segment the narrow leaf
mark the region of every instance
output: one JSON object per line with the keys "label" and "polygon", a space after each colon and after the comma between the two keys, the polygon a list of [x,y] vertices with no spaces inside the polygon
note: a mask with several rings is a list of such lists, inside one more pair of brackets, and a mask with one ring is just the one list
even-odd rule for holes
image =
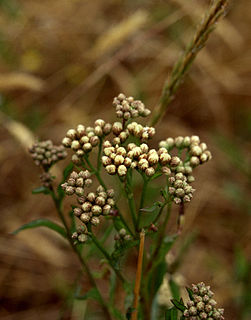
{"label": "narrow leaf", "polygon": [[172,299],[171,301],[176,308],[181,311],[184,312],[186,308],[183,303],[180,302],[176,299]]}
{"label": "narrow leaf", "polygon": [[11,233],[15,235],[17,234],[21,231],[28,229],[31,229],[39,227],[46,227],[55,231],[61,235],[65,238],[67,237],[65,229],[59,225],[47,219],[37,219],[39,220],[35,220],[23,225],[16,230]]}
{"label": "narrow leaf", "polygon": [[32,194],[39,194],[41,193],[46,194],[50,194],[51,190],[50,192],[50,189],[43,186],[36,188],[32,190]]}

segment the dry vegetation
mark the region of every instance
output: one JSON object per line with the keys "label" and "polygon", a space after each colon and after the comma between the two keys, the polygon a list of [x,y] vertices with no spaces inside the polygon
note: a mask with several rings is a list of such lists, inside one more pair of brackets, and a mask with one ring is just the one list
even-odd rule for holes
{"label": "dry vegetation", "polygon": [[[0,99],[0,153],[1,175],[0,194],[1,210],[0,267],[0,318],[4,320],[15,319],[56,319],[61,309],[63,319],[77,319],[85,313],[86,303],[74,303],[73,307],[62,301],[68,297],[72,284],[78,276],[79,266],[66,244],[56,236],[43,229],[25,232],[13,238],[9,233],[24,222],[40,217],[50,217],[56,219],[51,201],[44,196],[31,197],[30,190],[38,185],[38,171],[27,154],[27,148],[36,137],[60,142],[67,129],[79,123],[87,123],[99,117],[109,120],[112,115],[111,101],[120,91],[141,99],[153,110],[158,101],[164,81],[178,57],[191,37],[208,1],[194,0],[149,1],[81,0],[27,1],[0,0],[0,31]],[[238,0],[232,3],[228,17],[218,25],[207,46],[198,56],[189,74],[158,128],[159,137],[198,134],[207,142],[215,157],[197,177],[197,185],[201,186],[186,213],[187,217],[184,233],[172,253],[177,254],[183,242],[189,238],[192,230],[198,233],[179,270],[187,283],[205,281],[211,283],[220,303],[225,309],[226,320],[243,319],[241,311],[250,305],[250,292],[247,285],[251,274],[239,275],[246,268],[251,255],[250,237],[251,215],[250,196],[250,143],[251,117],[250,108],[251,44],[250,29],[251,1]],[[102,268],[94,259],[92,267],[96,270]],[[82,284],[86,287],[87,281],[83,277]],[[98,313],[94,319],[101,318]]]}

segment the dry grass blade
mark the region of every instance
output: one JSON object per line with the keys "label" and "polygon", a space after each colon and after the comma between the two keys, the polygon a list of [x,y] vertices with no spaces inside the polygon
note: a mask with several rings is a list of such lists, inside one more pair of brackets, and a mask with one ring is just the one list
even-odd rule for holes
{"label": "dry grass blade", "polygon": [[164,115],[168,106],[172,100],[175,93],[181,84],[184,76],[190,67],[193,61],[199,52],[205,45],[208,38],[210,34],[213,30],[216,24],[221,17],[225,15],[228,2],[228,0],[218,0],[214,1],[208,12],[202,20],[197,31],[193,40],[187,47],[183,54],[175,65],[168,80],[166,82],[164,86],[159,105],[156,109],[154,113],[151,121],[151,125],[155,125]]}

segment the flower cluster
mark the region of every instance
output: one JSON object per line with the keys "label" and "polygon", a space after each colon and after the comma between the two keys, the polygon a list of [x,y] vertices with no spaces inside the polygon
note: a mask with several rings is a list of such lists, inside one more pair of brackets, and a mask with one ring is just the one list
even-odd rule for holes
{"label": "flower cluster", "polygon": [[74,215],[77,217],[85,224],[90,222],[92,225],[97,226],[100,222],[100,216],[105,216],[109,215],[111,210],[115,204],[113,197],[114,197],[114,191],[111,189],[106,191],[102,186],[99,186],[95,192],[91,192],[84,196],[78,197],[78,201],[81,206],[74,208]]}
{"label": "flower cluster", "polygon": [[129,124],[128,123],[127,128],[130,134],[134,136],[139,138],[142,141],[140,142],[145,142],[147,141],[155,135],[155,128],[153,127],[149,127],[147,126],[145,127],[140,124],[136,122],[133,122]]}
{"label": "flower cluster", "polygon": [[50,140],[45,140],[47,141],[38,142],[33,145],[29,150],[30,154],[36,165],[41,165],[46,171],[55,163],[60,160],[65,158],[67,155],[67,153],[62,145],[57,146],[53,145],[52,141]]}
{"label": "flower cluster", "polygon": [[122,93],[121,93],[116,97],[115,97],[113,101],[113,105],[115,108],[117,117],[122,119],[127,120],[131,118],[135,118],[140,116],[144,117],[148,116],[151,112],[150,110],[146,108],[144,104],[139,100],[134,100],[134,98],[132,97],[127,97]]}
{"label": "flower cluster", "polygon": [[201,142],[199,137],[195,135],[191,136],[191,137],[187,136],[185,137],[179,136],[173,139],[174,138],[168,138],[164,140],[159,143],[159,147],[161,147],[165,148],[170,151],[171,150],[175,147],[180,150],[185,149],[187,150],[188,159],[185,164],[188,166],[195,167],[208,161],[212,158],[211,152],[207,149],[207,147],[206,143]]}
{"label": "flower cluster", "polygon": [[41,181],[43,186],[47,188],[50,188],[52,184],[53,179],[52,175],[48,172],[43,172],[40,176],[40,181]]}
{"label": "flower cluster", "polygon": [[82,125],[78,125],[76,129],[72,129],[68,130],[65,137],[63,138],[62,143],[66,148],[70,148],[76,153],[72,157],[72,161],[77,164],[81,162],[81,158],[86,154],[90,152],[94,147],[98,145],[100,140],[99,138],[104,136],[110,133],[112,128],[111,124],[107,123],[101,119],[97,119],[94,124],[94,127],[86,127]]}
{"label": "flower cluster", "polygon": [[218,309],[215,307],[217,303],[213,298],[212,300],[213,293],[210,289],[210,287],[205,285],[202,281],[201,283],[200,283],[196,285],[192,285],[192,290],[193,294],[192,296],[192,300],[189,300],[187,303],[186,309],[183,314],[185,318],[192,320],[206,319],[209,320],[222,320],[224,319],[223,315],[224,311],[224,309]]}
{"label": "flower cluster", "polygon": [[91,186],[92,182],[91,178],[90,180],[91,175],[89,171],[87,170],[83,171],[81,171],[78,173],[74,171],[71,173],[67,181],[61,185],[62,189],[64,190],[67,195],[73,195],[74,193],[78,196],[83,196],[84,194],[84,187],[88,187]]}
{"label": "flower cluster", "polygon": [[114,239],[117,241],[128,241],[132,239],[132,236],[128,234],[126,230],[123,228],[119,230],[118,234],[115,235]]}
{"label": "flower cluster", "polygon": [[129,137],[129,133],[128,129],[123,129],[123,126],[121,122],[114,122],[112,126],[112,131],[115,136],[113,139],[113,145],[120,145],[124,142],[125,142],[128,137]]}
{"label": "flower cluster", "polygon": [[192,186],[187,183],[187,178],[184,174],[180,172],[181,173],[177,173],[173,176],[169,177],[168,182],[169,180],[169,185],[170,185],[168,189],[170,195],[171,194],[172,195],[174,203],[179,204],[186,202],[190,202],[191,198],[192,200],[193,192],[196,190],[192,188]]}
{"label": "flower cluster", "polygon": [[72,235],[72,239],[76,239],[77,240],[75,244],[79,243],[77,242],[84,243],[88,240],[88,230],[86,226],[87,225],[83,225],[79,227],[78,227],[76,231]]}

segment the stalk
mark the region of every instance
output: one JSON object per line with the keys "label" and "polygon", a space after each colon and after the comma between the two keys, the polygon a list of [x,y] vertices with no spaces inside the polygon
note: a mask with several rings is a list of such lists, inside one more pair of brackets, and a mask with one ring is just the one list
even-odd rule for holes
{"label": "stalk", "polygon": [[145,232],[143,229],[140,234],[140,242],[138,258],[137,265],[136,277],[134,291],[133,309],[132,313],[131,320],[137,320],[138,318],[138,309],[140,290],[142,274],[143,256],[144,252],[144,248]]}
{"label": "stalk", "polygon": [[96,291],[98,295],[100,303],[105,313],[107,319],[111,320],[112,318],[109,308],[103,298],[98,288],[95,280],[90,270],[88,265],[78,249],[73,243],[71,236],[71,233],[67,224],[64,216],[62,210],[62,205],[55,193],[53,188],[51,186],[51,195],[55,205],[57,213],[65,228],[67,235],[67,239],[73,250],[77,256],[79,260],[89,279],[92,286]]}
{"label": "stalk", "polygon": [[156,109],[151,120],[150,125],[153,126],[162,119],[168,107],[173,99],[176,92],[181,85],[184,77],[190,68],[194,60],[199,52],[205,45],[208,39],[210,34],[214,29],[218,21],[221,17],[225,15],[227,6],[229,2],[228,0],[215,0],[209,9],[209,10],[202,19],[200,23],[196,33],[193,39],[187,46],[184,52],[173,68],[170,76],[166,81],[162,90],[162,96],[161,94],[159,105]]}

